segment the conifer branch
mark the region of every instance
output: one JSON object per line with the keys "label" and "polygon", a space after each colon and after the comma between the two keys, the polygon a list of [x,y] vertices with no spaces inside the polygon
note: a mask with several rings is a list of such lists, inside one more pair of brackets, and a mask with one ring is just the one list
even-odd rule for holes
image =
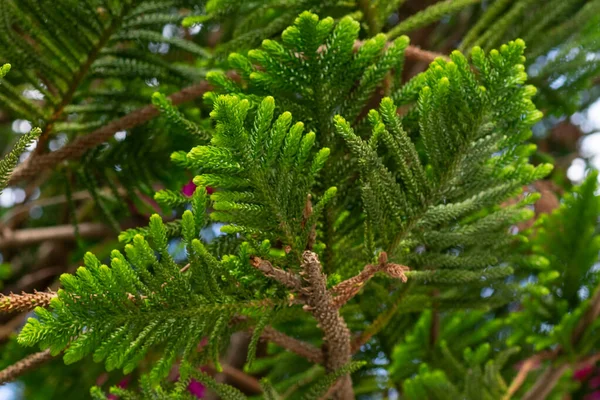
{"label": "conifer branch", "polygon": [[287,287],[299,293],[302,286],[300,277],[292,273],[273,266],[269,261],[262,259],[258,257],[252,257],[251,262],[252,266],[263,273],[265,276],[273,279]]}
{"label": "conifer branch", "polygon": [[377,272],[385,272],[389,277],[400,279],[405,283],[407,282],[407,278],[405,274],[409,269],[408,267],[402,265],[390,263],[387,262],[387,253],[382,252],[379,257],[379,264],[376,266],[370,264],[365,266],[363,270],[357,275],[342,282],[335,286],[332,291],[338,295],[334,299],[334,303],[338,309],[341,307],[357,294],[367,281],[371,279]]}
{"label": "conifer branch", "polygon": [[[305,251],[303,255],[303,278],[308,285],[302,289],[307,296],[307,303],[303,308],[312,314],[318,322],[318,325],[324,334],[324,364],[328,372],[333,372],[347,365],[351,361],[350,331],[335,305],[332,295],[327,289],[325,276],[322,271],[322,267],[317,255],[310,251]],[[334,397],[339,399],[354,399],[351,377],[347,375],[341,379],[340,387]]]}
{"label": "conifer branch", "polygon": [[[158,109],[152,105],[148,105],[111,122],[104,126],[86,135],[77,137],[73,142],[61,148],[54,152],[30,158],[14,170],[8,182],[9,186],[25,179],[31,178],[37,175],[42,171],[54,168],[63,161],[78,159],[88,150],[97,146],[107,141],[118,131],[128,130],[147,122],[159,115]],[[204,81],[186,88],[169,96],[173,104],[176,105],[193,100],[201,96],[209,90],[211,85]]]}
{"label": "conifer branch", "polygon": [[0,372],[0,384],[2,384],[13,381],[22,375],[40,366],[40,365],[53,358],[53,357],[49,349],[30,355],[10,366],[1,371]]}
{"label": "conifer branch", "polygon": [[[571,362],[565,362],[558,365],[552,365],[548,366],[529,391],[524,395],[523,400],[544,400],[552,390],[558,381],[570,366]],[[585,331],[600,315],[600,285],[596,289],[589,306],[585,314],[579,321],[571,335],[571,343],[574,349],[583,336]],[[549,358],[551,363],[559,357],[564,354],[564,350],[559,346],[553,352],[553,356]]]}
{"label": "conifer branch", "polygon": [[0,312],[4,313],[17,312],[24,312],[33,310],[36,307],[47,307],[52,299],[56,297],[56,293],[51,291],[47,292],[40,292],[34,291],[34,293],[29,293],[15,294],[11,293],[8,295],[0,294]]}
{"label": "conifer branch", "polygon": [[359,335],[352,340],[351,347],[351,352],[354,354],[375,335],[385,327],[395,314],[406,295],[410,291],[413,281],[410,281],[404,288],[403,292],[398,296],[390,307],[383,313],[379,314],[373,323],[369,326]]}
{"label": "conifer branch", "polygon": [[106,45],[113,34],[117,30],[121,23],[123,18],[129,9],[129,7],[123,7],[118,16],[116,16],[106,28],[94,46],[90,50],[85,60],[80,66],[70,82],[67,89],[60,102],[54,109],[41,134],[39,141],[39,145],[32,156],[33,157],[41,151],[42,151],[56,122],[60,119],[63,114],[65,107],[70,104],[76,91],[80,88],[81,83],[86,76],[93,63],[98,57],[101,51]]}
{"label": "conifer branch", "polygon": [[565,363],[556,366],[552,365],[547,368],[538,379],[533,386],[524,396],[521,400],[544,400],[550,393],[558,381],[567,370],[569,367],[569,363]]}
{"label": "conifer branch", "polygon": [[[86,151],[107,141],[117,132],[131,129],[149,121],[159,115],[158,109],[152,105],[148,105],[109,123],[84,136],[79,136],[71,143],[54,152],[32,157],[15,169],[8,181],[9,186],[22,180],[32,178],[42,171],[53,168],[64,161],[74,160],[82,156]],[[213,88],[205,81],[185,88],[180,91],[168,96],[174,106],[196,99]],[[442,54],[420,49],[416,46],[408,45],[405,52],[406,58],[424,61],[429,63],[440,57],[447,60],[450,58]],[[355,41],[355,49],[363,45],[364,41]]]}
{"label": "conifer branch", "polygon": [[[36,228],[30,228],[6,232],[0,237],[0,249],[4,248],[24,246],[37,243],[48,240],[67,240],[75,238],[75,227],[72,225],[57,225],[59,226]],[[112,229],[104,223],[83,223],[78,224],[79,234],[81,237],[92,238],[104,237],[113,233]]]}
{"label": "conifer branch", "polygon": [[314,363],[321,364],[323,363],[323,354],[319,349],[310,344],[291,337],[271,327],[266,327],[261,337],[266,340],[268,340],[279,346],[296,354]]}

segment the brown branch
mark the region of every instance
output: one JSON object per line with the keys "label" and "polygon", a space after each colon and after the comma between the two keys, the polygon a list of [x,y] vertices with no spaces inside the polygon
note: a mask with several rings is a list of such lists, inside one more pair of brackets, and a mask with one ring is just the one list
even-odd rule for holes
{"label": "brown branch", "polygon": [[428,63],[432,62],[437,58],[441,58],[447,61],[450,60],[449,57],[443,54],[430,51],[422,49],[416,46],[409,45],[405,51],[405,57],[409,59],[424,61]]}
{"label": "brown branch", "polygon": [[528,375],[531,370],[538,366],[541,359],[541,355],[535,355],[525,360],[522,364],[520,368],[518,373],[511,383],[508,389],[506,394],[503,398],[503,400],[509,400],[515,394],[525,381]]}
{"label": "brown branch", "polygon": [[39,306],[43,307],[47,307],[52,299],[56,297],[56,293],[51,291],[49,292],[40,292],[34,291],[34,293],[23,293],[19,295],[12,293],[8,295],[0,294],[0,312],[23,312],[30,311]]}
{"label": "brown branch", "polygon": [[250,261],[252,266],[263,273],[266,276],[273,279],[287,287],[297,292],[300,292],[302,286],[300,277],[292,273],[273,266],[269,261],[262,259],[258,257],[252,257]]}
{"label": "brown branch", "polygon": [[[417,46],[408,45],[406,49],[404,54],[407,59],[422,61],[429,63],[433,62],[436,58],[441,58],[449,62],[450,58],[443,54],[422,49]],[[358,40],[354,44],[354,49],[356,50],[364,44],[364,41]],[[393,42],[388,41],[385,47],[389,47]]]}
{"label": "brown branch", "polygon": [[535,383],[533,387],[525,394],[522,400],[543,400],[548,396],[558,381],[569,367],[569,363],[565,363],[560,365],[548,367]]}
{"label": "brown branch", "polygon": [[[48,240],[73,240],[75,237],[75,231],[74,226],[69,224],[50,227],[32,228],[5,232],[0,238],[0,249],[11,247],[15,247],[24,246],[37,243]],[[78,225],[79,229],[79,233],[81,237],[92,238],[104,237],[113,233],[113,230],[108,226],[102,223],[82,223]]]}
{"label": "brown branch", "polygon": [[296,354],[314,363],[321,364],[323,363],[323,354],[319,349],[308,343],[291,337],[271,327],[266,327],[263,332],[261,337],[266,340],[268,340],[279,346]]}
{"label": "brown branch", "polygon": [[0,384],[1,384],[13,381],[22,375],[39,366],[54,357],[50,354],[50,350],[45,350],[37,353],[30,355],[10,366],[1,371],[0,372]]}
{"label": "brown branch", "polygon": [[[262,388],[258,380],[252,376],[242,371],[237,368],[226,363],[221,363],[222,370],[221,374],[229,380],[232,385],[247,393],[256,394],[262,393]],[[213,366],[210,365],[206,367],[208,372],[214,375],[218,374]]]}
{"label": "brown branch", "polygon": [[[37,175],[42,171],[54,168],[63,161],[78,159],[88,150],[107,141],[118,131],[127,130],[145,123],[159,115],[159,111],[153,105],[147,105],[120,118],[86,135],[77,137],[73,142],[52,153],[31,157],[13,171],[8,184],[13,185],[22,180],[31,178]],[[204,81],[183,89],[169,96],[174,105],[176,105],[196,99],[212,88]],[[431,62],[438,57],[449,59],[445,55],[420,49],[418,47],[409,45],[404,53],[407,58]],[[363,41],[356,41],[355,48],[361,47]]]}
{"label": "brown branch", "polygon": [[[64,161],[77,159],[83,155],[86,151],[107,141],[118,131],[127,130],[140,125],[154,118],[159,115],[159,111],[152,105],[148,105],[111,122],[104,126],[84,136],[79,136],[71,143],[54,152],[42,155],[35,158],[31,157],[25,162],[15,169],[10,178],[8,184],[12,185],[24,179],[28,179],[37,175],[42,171],[53,168]],[[204,81],[183,89],[169,96],[174,105],[176,105],[193,100],[201,96],[210,89],[210,85]]]}
{"label": "brown branch", "polygon": [[[27,202],[13,207],[6,212],[0,219],[0,223],[7,223],[16,217],[29,212],[32,207],[44,207],[63,204],[67,202],[66,194],[50,197],[42,198]],[[92,199],[90,192],[86,190],[73,193],[71,197],[73,201],[78,201]],[[97,191],[104,194],[104,193],[112,195],[112,191],[108,188],[104,188]],[[125,189],[119,187],[118,192],[119,195],[126,195],[127,193]]]}
{"label": "brown branch", "polygon": [[407,282],[407,278],[405,272],[409,271],[408,267],[402,265],[390,263],[387,262],[387,253],[381,252],[379,258],[379,263],[376,267],[370,264],[365,266],[363,270],[359,274],[344,281],[335,286],[332,290],[337,295],[334,299],[334,303],[337,308],[341,307],[345,304],[359,292],[366,282],[367,282],[378,272],[385,272],[389,277],[401,279],[403,282]]}
{"label": "brown branch", "polygon": [[[318,259],[317,254],[306,250],[303,254],[303,277],[307,284],[302,290],[307,297],[307,303],[303,308],[310,312],[318,322],[318,327],[324,332],[324,342],[323,346],[324,364],[327,371],[332,372],[337,370],[349,363],[351,359],[350,332],[334,303],[333,297],[326,287],[326,278],[322,271],[322,267]],[[338,399],[355,399],[350,375],[342,376],[340,386],[333,398]]]}

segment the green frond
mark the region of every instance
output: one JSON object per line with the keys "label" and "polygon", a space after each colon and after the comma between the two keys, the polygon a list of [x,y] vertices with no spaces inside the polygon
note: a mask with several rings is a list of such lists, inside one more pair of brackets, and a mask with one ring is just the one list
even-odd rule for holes
{"label": "green frond", "polygon": [[[111,268],[103,264],[89,252],[84,258],[85,266],[78,269],[76,275],[62,274],[61,279],[62,288],[51,304],[52,311],[36,308],[37,319],[31,318],[19,337],[19,342],[25,345],[39,344],[52,349],[53,355],[63,351],[65,363],[73,363],[92,353],[96,361],[105,361],[106,369],[122,368],[126,374],[134,369],[151,348],[163,347],[163,358],[157,362],[151,373],[153,381],[162,379],[182,352],[187,357],[203,336],[209,336],[212,344],[225,341],[228,321],[235,316],[253,309],[265,309],[261,299],[232,284],[230,276],[219,260],[215,259],[195,236],[195,216],[187,210],[183,217],[183,225],[190,266],[189,270],[181,272],[168,251],[168,232],[160,217],[154,214],[147,229],[148,241],[140,235],[135,235],[131,243],[125,246],[126,256],[116,250],[111,253]],[[215,347],[213,356],[217,357],[220,347]]]}
{"label": "green frond", "polygon": [[[3,157],[0,161],[0,194],[6,186],[12,172],[19,160],[19,156],[25,151],[31,143],[38,138],[42,131],[38,128],[34,128],[28,133],[20,137],[15,145],[6,156]],[[5,65],[2,69],[3,73],[7,72],[10,68],[7,69]]]}
{"label": "green frond", "polygon": [[351,373],[355,372],[364,366],[367,363],[360,361],[356,361],[350,363],[335,371],[326,375],[313,384],[310,390],[305,397],[306,400],[312,399],[319,398],[326,394],[328,389],[336,382],[339,378]]}
{"label": "green frond", "polygon": [[323,167],[328,154],[328,149],[322,149],[315,154],[313,148],[315,144],[315,134],[311,132],[304,134],[304,125],[299,122],[290,127],[292,118],[290,113],[283,113],[274,120],[275,101],[272,97],[265,97],[253,112],[253,123],[248,117],[251,107],[250,101],[234,96],[220,96],[215,99],[211,116],[217,126],[210,145],[194,147],[185,157],[178,157],[179,162],[189,168],[202,173],[194,178],[194,183],[218,189],[212,196],[214,210],[211,214],[212,220],[233,224],[222,229],[229,231],[245,232],[249,235],[260,232],[271,237],[282,235],[287,244],[298,250],[304,248],[305,244],[294,242],[297,236],[308,237],[301,232],[308,230],[301,223],[307,197],[311,192],[317,176]]}

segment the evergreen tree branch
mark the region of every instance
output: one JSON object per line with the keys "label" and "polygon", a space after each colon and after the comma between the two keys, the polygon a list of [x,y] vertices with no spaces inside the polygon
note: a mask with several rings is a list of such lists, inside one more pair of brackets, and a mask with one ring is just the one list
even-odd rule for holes
{"label": "evergreen tree branch", "polygon": [[351,347],[352,354],[354,354],[375,335],[383,329],[393,317],[408,293],[414,281],[409,281],[404,287],[404,289],[387,310],[383,313],[379,314],[373,323],[365,329],[362,333],[352,340]]}
{"label": "evergreen tree branch", "polygon": [[[75,239],[75,229],[73,225],[57,225],[59,226],[36,228],[30,228],[6,232],[0,237],[0,249],[30,245],[48,240],[70,240]],[[104,237],[113,234],[113,230],[107,225],[103,223],[88,223],[82,223],[78,225],[80,237],[93,238]]]}
{"label": "evergreen tree branch", "polygon": [[323,363],[323,354],[319,349],[310,344],[291,337],[271,327],[266,327],[261,337],[266,340],[268,340],[279,346],[296,354],[314,363],[321,364]]}
{"label": "evergreen tree branch", "polygon": [[[570,366],[571,362],[563,362],[562,364],[556,365],[550,364],[534,384],[532,388],[524,395],[523,400],[543,400],[548,396],[558,381]],[[574,349],[583,336],[585,331],[600,315],[600,285],[596,289],[589,306],[585,314],[579,321],[571,335],[571,342]],[[553,355],[550,359],[551,363],[559,357],[565,354],[565,350],[559,346],[553,351]]]}
{"label": "evergreen tree branch", "polygon": [[[107,141],[117,132],[131,129],[149,121],[159,115],[158,109],[152,105],[148,105],[109,123],[84,136],[79,136],[71,143],[51,153],[31,157],[24,163],[15,169],[8,181],[9,186],[22,180],[29,179],[37,175],[42,171],[56,167],[61,162],[78,159],[88,150],[97,146]],[[174,106],[196,99],[213,88],[205,80],[168,96]],[[424,61],[429,63],[440,57],[448,59],[445,55],[421,49],[416,46],[408,45],[405,54],[406,58]],[[363,45],[364,41],[355,41],[355,49]]]}
{"label": "evergreen tree branch", "polygon": [[22,375],[40,366],[40,365],[53,358],[49,349],[30,355],[10,366],[1,371],[0,372],[0,384],[2,384],[13,381]]}
{"label": "evergreen tree branch", "polygon": [[56,297],[56,293],[51,291],[47,292],[40,292],[34,291],[34,293],[29,293],[15,294],[11,293],[8,295],[0,294],[0,313],[19,312],[31,311],[36,307],[47,307],[52,299]]}
{"label": "evergreen tree branch", "polygon": [[385,272],[389,277],[401,279],[401,280],[406,283],[407,279],[405,272],[409,270],[408,267],[387,262],[387,253],[381,252],[379,258],[379,264],[376,266],[370,264],[365,266],[363,270],[359,274],[344,281],[335,286],[332,291],[338,295],[334,299],[334,303],[338,309],[340,308],[359,292],[362,287],[378,272]]}
{"label": "evergreen tree branch", "polygon": [[[38,175],[42,171],[54,168],[63,161],[74,160],[80,158],[86,151],[99,145],[107,141],[118,131],[128,130],[147,122],[159,115],[158,109],[151,104],[130,113],[121,118],[117,119],[84,136],[79,136],[71,143],[54,152],[30,158],[14,170],[8,181],[9,186],[22,180],[31,178]],[[211,85],[204,81],[194,85],[190,86],[169,96],[173,104],[176,105],[193,100],[201,96],[209,90]]]}
{"label": "evergreen tree branch", "polygon": [[275,280],[288,288],[293,290],[298,293],[300,292],[302,285],[300,277],[292,273],[273,266],[269,261],[262,259],[258,257],[252,257],[251,262],[252,266],[264,274],[265,276]]}
{"label": "evergreen tree branch", "polygon": [[102,49],[106,46],[111,37],[120,26],[123,19],[129,10],[129,4],[121,8],[121,12],[115,17],[102,33],[99,39],[96,43],[90,50],[85,60],[80,66],[73,78],[69,83],[67,90],[54,110],[42,132],[39,140],[39,144],[34,155],[42,151],[53,129],[56,122],[60,119],[63,114],[65,107],[70,104],[77,90],[80,86],[87,74],[94,61],[98,58]]}
{"label": "evergreen tree branch", "polygon": [[[323,272],[321,264],[316,254],[306,250],[303,255],[303,278],[308,285],[302,289],[307,296],[307,304],[303,307],[312,314],[317,321],[324,334],[324,364],[328,372],[333,372],[347,365],[351,361],[350,331],[335,305],[333,298],[326,286],[326,278]],[[341,399],[354,399],[351,377],[347,375],[341,378],[342,383],[334,398]]]}

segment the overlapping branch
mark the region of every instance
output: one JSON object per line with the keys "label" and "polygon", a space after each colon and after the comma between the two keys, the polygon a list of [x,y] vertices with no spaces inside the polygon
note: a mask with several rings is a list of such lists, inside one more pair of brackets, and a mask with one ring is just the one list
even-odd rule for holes
{"label": "overlapping branch", "polygon": [[0,294],[0,312],[10,313],[11,312],[24,312],[33,310],[36,307],[47,307],[52,299],[56,297],[56,293],[52,291],[44,292],[40,292],[34,291],[34,293],[11,294],[7,295]]}
{"label": "overlapping branch", "polygon": [[[159,111],[152,105],[147,105],[107,124],[84,136],[79,136],[71,143],[51,153],[32,157],[15,169],[7,183],[12,186],[19,181],[37,176],[40,172],[54,168],[62,162],[77,159],[87,151],[107,141],[117,132],[131,129],[147,122],[159,115]],[[203,81],[178,91],[169,97],[175,106],[198,98],[211,89],[207,82]],[[421,49],[418,47],[409,45],[406,49],[405,56],[409,59],[424,61],[430,63],[438,57],[447,58],[445,55]],[[362,45],[362,41],[357,41],[356,46]]]}
{"label": "overlapping branch", "polygon": [[[71,143],[61,148],[54,152],[30,158],[16,169],[11,176],[8,183],[15,184],[21,180],[33,177],[45,170],[54,168],[62,162],[79,158],[88,150],[97,146],[107,141],[118,131],[128,130],[147,122],[159,115],[159,111],[152,105],[148,105],[111,122],[104,126],[84,136],[80,136]],[[176,105],[193,100],[201,96],[210,89],[210,85],[204,81],[186,88],[169,96],[174,105]]]}
{"label": "overlapping branch", "polygon": [[[508,400],[514,395],[526,379],[527,375],[533,368],[536,362],[543,360],[549,360],[551,363],[524,396],[522,400],[543,400],[548,396],[555,386],[558,381],[570,366],[571,362],[566,362],[556,365],[552,363],[565,353],[563,349],[559,346],[551,352],[535,356],[525,362],[520,371],[511,384],[507,394],[504,399]],[[579,321],[571,335],[571,343],[574,348],[579,343],[586,330],[600,315],[600,286],[596,288],[590,303],[589,307],[584,315]]]}
{"label": "overlapping branch", "polygon": [[48,361],[53,357],[48,349],[41,352],[35,353],[6,368],[0,372],[0,384],[10,382],[16,379],[22,375],[36,368],[47,361]]}
{"label": "overlapping branch", "polygon": [[266,327],[263,332],[261,337],[266,340],[268,340],[279,346],[296,354],[314,363],[321,364],[323,363],[323,354],[319,349],[308,343],[291,337],[271,327]]}

